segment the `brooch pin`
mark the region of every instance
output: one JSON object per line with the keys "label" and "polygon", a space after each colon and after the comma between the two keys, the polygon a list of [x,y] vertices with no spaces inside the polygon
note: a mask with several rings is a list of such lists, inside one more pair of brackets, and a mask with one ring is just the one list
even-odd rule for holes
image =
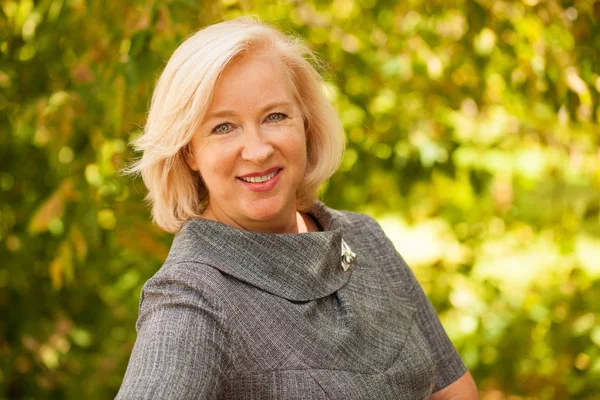
{"label": "brooch pin", "polygon": [[341,264],[343,271],[347,271],[350,266],[351,263],[355,260],[356,256],[356,255],[342,238],[341,245]]}

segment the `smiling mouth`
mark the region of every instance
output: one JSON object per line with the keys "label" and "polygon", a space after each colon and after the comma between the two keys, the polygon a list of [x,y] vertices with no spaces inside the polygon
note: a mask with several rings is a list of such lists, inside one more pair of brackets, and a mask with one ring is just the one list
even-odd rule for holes
{"label": "smiling mouth", "polygon": [[237,178],[245,182],[252,183],[262,183],[268,181],[276,176],[281,170],[282,169],[278,169],[262,176],[244,177],[239,177]]}

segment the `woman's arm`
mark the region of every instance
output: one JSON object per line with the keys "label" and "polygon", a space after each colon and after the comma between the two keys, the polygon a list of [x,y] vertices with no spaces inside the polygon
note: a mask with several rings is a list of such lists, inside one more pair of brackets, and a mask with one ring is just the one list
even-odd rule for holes
{"label": "woman's arm", "polygon": [[201,284],[202,280],[194,272],[200,268],[186,268],[182,264],[163,269],[143,286],[140,310],[137,326],[138,335],[121,388],[116,399],[210,399],[218,397],[228,361],[228,356],[224,313],[216,303],[214,295]]}
{"label": "woman's arm", "polygon": [[[477,393],[475,385],[471,376],[445,331],[435,310],[411,269],[396,250],[393,244],[385,234],[377,222],[369,217],[363,226],[371,228],[372,235],[378,243],[379,251],[378,261],[384,266],[389,266],[386,272],[391,282],[395,282],[397,289],[410,297],[409,301],[416,309],[416,322],[428,345],[431,357],[435,365],[435,378],[432,399],[443,399],[453,397],[445,397],[448,393],[455,398],[476,399]],[[468,393],[474,393],[474,398]]]}
{"label": "woman's arm", "polygon": [[476,385],[471,375],[468,371],[454,382],[442,389],[432,394],[430,400],[479,400]]}

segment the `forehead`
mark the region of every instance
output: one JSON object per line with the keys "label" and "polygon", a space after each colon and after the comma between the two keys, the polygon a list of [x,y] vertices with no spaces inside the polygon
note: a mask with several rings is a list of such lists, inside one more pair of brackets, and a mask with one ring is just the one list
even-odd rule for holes
{"label": "forehead", "polygon": [[222,73],[217,81],[209,109],[245,104],[249,106],[258,103],[277,100],[295,101],[295,89],[292,82],[291,73],[283,61],[276,56],[264,52],[257,54],[250,54],[241,56],[233,60]]}

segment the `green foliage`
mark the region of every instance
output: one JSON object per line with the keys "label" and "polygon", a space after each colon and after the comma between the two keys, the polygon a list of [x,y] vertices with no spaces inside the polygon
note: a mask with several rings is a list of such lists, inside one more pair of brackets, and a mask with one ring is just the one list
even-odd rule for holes
{"label": "green foliage", "polygon": [[7,398],[111,398],[117,392],[135,337],[134,327],[141,285],[161,266],[172,238],[151,225],[141,181],[124,178],[118,172],[134,155],[126,144],[141,131],[155,79],[174,49],[185,37],[204,25],[243,14],[253,14],[305,39],[326,63],[327,86],[347,131],[348,149],[341,169],[323,190],[323,198],[330,206],[375,214],[417,274],[480,387],[482,399],[523,398],[596,399],[600,394],[600,170],[598,147],[600,111],[600,1],[506,0],[417,1],[354,0],[278,2],[225,0],[201,3],[186,0],[113,2],[74,0],[3,0],[0,4],[0,311],[0,396]]}

